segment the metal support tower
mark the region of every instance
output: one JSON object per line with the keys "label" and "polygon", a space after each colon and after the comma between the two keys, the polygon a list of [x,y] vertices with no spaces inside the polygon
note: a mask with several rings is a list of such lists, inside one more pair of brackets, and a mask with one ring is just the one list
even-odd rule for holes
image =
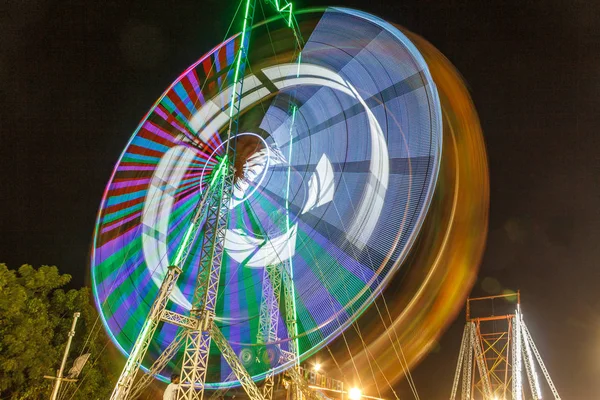
{"label": "metal support tower", "polygon": [[233,183],[233,172],[225,157],[219,167],[222,171],[215,186],[212,190],[205,208],[207,213],[204,228],[204,234],[201,251],[199,273],[197,278],[190,316],[197,319],[199,323],[198,329],[188,330],[186,337],[186,344],[181,371],[181,384],[178,399],[191,399],[202,398],[206,376],[211,339],[213,333],[215,310],[224,246],[225,235],[229,216],[228,207],[230,202]]}
{"label": "metal support tower", "polygon": [[[238,132],[239,119],[250,32],[253,24],[256,0],[246,0],[240,44],[233,69],[234,77],[229,113],[229,123],[225,139],[224,153],[221,157],[201,200],[197,206],[190,225],[174,258],[174,266],[170,267],[157,296],[135,342],[122,373],[112,394],[111,400],[124,399],[139,396],[151,381],[178,352],[185,342],[185,347],[181,372],[181,384],[177,399],[194,400],[203,399],[210,346],[212,340],[251,399],[262,400],[263,396],[223,335],[214,322],[220,275],[235,171],[235,137]],[[286,313],[286,325],[294,338],[287,359],[293,359],[298,366],[298,352],[296,314],[291,263],[284,263],[281,267],[265,268],[270,280],[273,284],[272,291],[267,295],[264,310],[264,326],[260,333],[264,342],[275,341],[276,335],[280,286],[284,286]],[[178,266],[184,266],[196,237],[202,228],[203,234],[199,269],[189,317],[166,309],[168,299],[181,272]],[[154,363],[147,374],[134,385],[137,374],[156,329],[161,322],[174,324],[181,328],[174,339]],[[289,27],[293,29],[298,46],[298,63],[300,63],[302,38],[289,1],[267,1],[273,4],[278,12],[284,16]],[[271,373],[265,388],[265,394],[272,396],[273,377]],[[301,377],[293,380],[298,387],[303,387]],[[294,106],[292,113],[292,126],[296,110]],[[286,224],[289,231],[289,211]]]}
{"label": "metal support tower", "polygon": [[[467,299],[467,318],[452,388],[450,400],[455,400],[462,375],[462,387],[461,400],[521,400],[525,398],[541,400],[542,394],[534,361],[534,355],[556,400],[560,398],[525,325],[520,306],[520,293]],[[474,317],[470,314],[473,301],[479,304],[496,299],[506,299],[511,297],[517,300],[515,310],[501,315],[490,315]],[[523,363],[527,374],[528,390],[523,384]],[[473,360],[477,363],[478,374],[472,369]]]}
{"label": "metal support tower", "polygon": [[[262,293],[259,320],[259,331],[257,335],[257,342],[267,345],[274,343],[277,339],[277,330],[279,315],[280,296],[282,276],[279,264],[265,266],[263,274]],[[263,387],[263,395],[267,400],[272,399],[274,387],[274,368],[270,368],[265,379]],[[268,351],[265,347],[264,351]]]}

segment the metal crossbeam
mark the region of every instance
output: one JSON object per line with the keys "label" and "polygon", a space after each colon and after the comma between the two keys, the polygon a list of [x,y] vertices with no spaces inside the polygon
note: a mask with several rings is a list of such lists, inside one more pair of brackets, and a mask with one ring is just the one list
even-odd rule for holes
{"label": "metal crossbeam", "polygon": [[178,267],[170,266],[159,290],[158,295],[154,302],[132,349],[117,383],[111,395],[111,400],[126,399],[131,391],[136,375],[147,351],[154,333],[160,321],[160,317],[166,306],[169,297],[181,272]]}
{"label": "metal crossbeam", "polygon": [[198,320],[194,318],[187,316],[168,310],[164,310],[162,314],[161,319],[163,322],[167,322],[177,326],[189,329],[198,329]]}

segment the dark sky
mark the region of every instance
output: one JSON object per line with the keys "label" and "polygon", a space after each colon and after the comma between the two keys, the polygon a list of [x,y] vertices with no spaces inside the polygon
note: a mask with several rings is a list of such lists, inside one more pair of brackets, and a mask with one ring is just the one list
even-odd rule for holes
{"label": "dark sky", "polygon": [[[503,288],[521,289],[527,321],[562,397],[568,400],[595,400],[600,392],[600,144],[600,4],[595,1],[440,0],[349,1],[340,5],[363,9],[404,26],[430,41],[454,63],[466,80],[479,113],[488,150],[491,186],[490,230],[487,247],[474,295],[486,294],[480,282],[487,277],[495,278]],[[183,70],[221,40],[233,14],[233,1],[94,1],[4,0],[0,6],[0,211],[0,261],[14,268],[23,263],[56,265],[74,276],[74,285],[83,285],[88,267],[87,259],[97,208],[115,162],[137,124],[160,94]],[[415,379],[422,399],[448,398],[464,319],[461,314],[441,340],[439,348],[415,370]],[[318,2],[302,0],[298,6],[314,6]]]}

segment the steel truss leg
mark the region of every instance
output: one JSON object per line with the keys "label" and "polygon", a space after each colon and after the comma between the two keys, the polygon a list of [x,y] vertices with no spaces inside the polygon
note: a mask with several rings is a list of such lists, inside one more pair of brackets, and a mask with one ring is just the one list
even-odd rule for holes
{"label": "steel truss leg", "polygon": [[531,347],[540,367],[549,386],[554,396],[555,400],[561,400],[560,396],[550,376],[548,371],[545,366],[536,346],[526,325],[522,321],[522,327],[524,338],[528,342]]}
{"label": "steel truss leg", "polygon": [[262,290],[262,298],[260,307],[259,326],[259,332],[257,337],[258,343],[269,343],[277,340],[277,329],[279,314],[280,295],[282,274],[280,265],[269,265],[264,268]]}
{"label": "steel truss leg", "polygon": [[298,368],[290,368],[287,372],[291,379],[294,385],[297,389],[299,393],[295,394],[300,396],[295,398],[297,399],[302,397],[298,397],[303,396],[307,400],[322,400],[315,391],[310,388],[308,383],[301,374]]}
{"label": "steel truss leg", "polygon": [[[280,294],[281,286],[281,265],[277,264],[275,265],[269,265],[264,268],[262,288],[262,295],[259,320],[259,331],[257,335],[257,342],[264,344],[272,343],[277,340],[277,330],[279,315]],[[274,369],[271,365],[263,384],[263,397],[268,400],[272,399],[274,387]]]}
{"label": "steel truss leg", "polygon": [[[297,331],[296,311],[294,293],[294,283],[292,277],[292,273],[291,266],[288,259],[281,264],[284,268],[282,272],[282,280],[284,297],[285,311],[285,321],[289,337],[291,340],[289,342],[288,350],[294,358],[296,365],[289,370],[290,376],[293,378],[296,376],[302,378],[299,372],[299,350],[297,337],[298,329]],[[298,400],[302,400],[302,385],[298,384],[297,379],[293,379],[293,381],[292,390],[294,399]],[[292,370],[295,370],[295,374]]]}
{"label": "steel truss leg", "polygon": [[513,333],[513,344],[512,348],[513,352],[512,357],[512,400],[522,400],[522,350],[521,346],[522,342],[521,337],[521,319],[519,309],[517,309],[513,323],[512,329]]}
{"label": "steel truss leg", "polygon": [[524,347],[523,356],[529,385],[532,395],[533,400],[541,400],[541,393],[535,369],[533,357],[530,344],[527,338],[523,328],[523,321],[521,321],[521,326],[522,330],[521,334],[522,338],[522,346]]}
{"label": "steel truss leg", "polygon": [[452,389],[450,397],[450,400],[455,400],[460,379],[461,370],[463,366],[464,358],[466,350],[465,349],[469,344],[469,331],[467,327],[465,327],[461,341],[461,345],[457,362],[457,367],[455,373]]}
{"label": "steel truss leg", "polygon": [[[204,234],[200,259],[200,272],[197,279],[192,305],[191,316],[199,319],[199,330],[189,330],[186,340],[186,345],[181,372],[181,384],[178,399],[194,400],[203,398],[211,340],[211,334],[210,330],[214,319],[226,232],[229,214],[228,206],[230,202],[233,179],[233,171],[226,170],[219,179],[216,190],[212,190],[207,206]],[[232,168],[226,165],[225,168]]]}
{"label": "steel truss leg", "polygon": [[170,266],[168,272],[159,290],[158,296],[154,302],[132,349],[123,370],[111,395],[111,400],[123,399],[127,399],[140,366],[147,351],[155,331],[161,319],[161,316],[166,306],[169,297],[181,272],[178,267]]}
{"label": "steel truss leg", "polygon": [[468,337],[467,347],[465,347],[464,362],[466,366],[463,370],[462,395],[461,400],[471,400],[472,381],[473,377],[472,371],[473,351],[473,347],[471,344],[470,335],[474,325],[473,323],[466,323],[465,330],[469,336]]}

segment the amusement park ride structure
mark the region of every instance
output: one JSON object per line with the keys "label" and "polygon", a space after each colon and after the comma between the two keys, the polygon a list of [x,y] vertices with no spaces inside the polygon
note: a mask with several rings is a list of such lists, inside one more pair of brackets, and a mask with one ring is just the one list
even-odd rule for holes
{"label": "amusement park ride structure", "polygon": [[[235,145],[238,128],[249,39],[254,20],[256,0],[246,0],[240,46],[236,54],[233,91],[230,98],[229,123],[226,134],[224,155],[215,169],[194,214],[193,220],[177,253],[174,265],[170,267],[157,296],[130,353],[124,368],[112,393],[111,400],[118,400],[138,397],[154,378],[178,352],[181,346],[185,345],[178,399],[203,399],[210,346],[212,340],[233,371],[227,380],[237,379],[250,398],[260,400],[273,398],[274,370],[268,372],[261,391],[257,386],[243,364],[246,353],[237,355],[214,322],[220,275],[229,213],[228,206],[231,200],[234,183]],[[279,264],[266,266],[264,274],[260,312],[258,342],[267,343],[276,342],[276,324],[279,317],[280,290],[283,285],[286,325],[291,338],[297,335],[292,265],[283,259]],[[199,268],[190,315],[183,315],[167,309],[169,298],[182,271],[178,266],[183,265],[190,251],[190,246],[201,227],[204,231]],[[287,352],[272,345],[266,345],[265,357],[276,364],[278,359],[295,362],[295,366],[288,371],[292,384],[292,391],[295,398],[318,399],[317,395],[300,373],[297,339],[292,339],[296,342]],[[153,364],[147,374],[136,381],[137,374],[158,325],[165,322],[182,328],[170,344]],[[286,1],[273,0],[272,4],[293,30],[300,49],[301,38],[293,13],[292,4]],[[292,105],[291,111],[293,122],[296,110]],[[246,357],[254,357],[252,352]]]}
{"label": "amusement park ride structure", "polygon": [[[201,197],[194,206],[191,219],[174,254],[158,292],[130,351],[126,362],[111,396],[111,400],[137,399],[175,357],[182,354],[178,400],[200,400],[206,397],[207,379],[210,351],[213,342],[231,372],[209,399],[217,399],[234,384],[239,383],[251,400],[269,400],[273,398],[276,368],[284,364],[291,367],[286,371],[292,398],[309,400],[326,398],[321,391],[323,385],[313,381],[300,366],[299,326],[294,281],[294,267],[291,256],[283,257],[277,254],[277,260],[264,264],[257,333],[252,338],[258,346],[243,348],[236,353],[226,335],[215,322],[217,305],[230,212],[236,181],[237,139],[240,135],[240,115],[243,109],[244,83],[248,61],[249,44],[257,0],[244,0],[244,17],[239,43],[231,69],[233,81],[224,116],[226,121],[221,132],[222,151],[216,158],[216,165],[203,185]],[[471,299],[467,300],[467,319],[450,400],[455,400],[462,376],[462,400],[472,400],[481,394],[484,400],[506,400],[512,395],[512,400],[523,400],[522,367],[524,362],[533,400],[542,399],[534,361],[535,357],[556,399],[560,399],[524,322],[517,293],[516,311],[509,315],[472,318],[469,311],[471,302],[493,298]],[[192,299],[189,314],[172,311],[168,305],[189,255],[196,240],[201,241],[197,273],[193,275]],[[303,39],[290,2],[286,0],[264,0],[272,5],[292,31],[296,42],[295,63],[286,65],[298,80],[301,70]],[[177,332],[142,377],[138,374],[158,328],[164,323],[177,326]],[[291,232],[289,199],[291,166],[288,162],[283,215],[287,232]],[[269,366],[260,389],[247,368],[255,362]],[[288,160],[291,160],[293,127],[298,109],[295,104],[288,104],[287,114],[291,122]],[[289,340],[286,349],[281,347],[277,329],[281,318]],[[344,396],[343,383],[329,381],[329,389]],[[507,326],[501,331],[494,330],[498,322],[504,322]],[[479,372],[478,378],[473,370],[474,359]],[[486,327],[491,321],[493,328],[489,332]],[[330,74],[329,79],[336,80],[336,75]],[[364,220],[372,214],[365,212]],[[319,71],[314,65],[310,71]]]}
{"label": "amusement park ride structure", "polygon": [[[459,384],[462,379],[461,400],[481,399],[486,400],[521,400],[527,398],[542,400],[542,392],[536,368],[536,360],[555,400],[561,399],[528,329],[525,324],[520,305],[520,293],[466,299],[466,322],[461,345],[450,400],[456,400]],[[501,315],[496,315],[472,316],[472,304],[489,304],[497,299],[504,300],[516,300],[515,311]],[[523,384],[523,365],[526,372],[528,384],[528,391]],[[532,397],[525,397],[525,392]]]}

